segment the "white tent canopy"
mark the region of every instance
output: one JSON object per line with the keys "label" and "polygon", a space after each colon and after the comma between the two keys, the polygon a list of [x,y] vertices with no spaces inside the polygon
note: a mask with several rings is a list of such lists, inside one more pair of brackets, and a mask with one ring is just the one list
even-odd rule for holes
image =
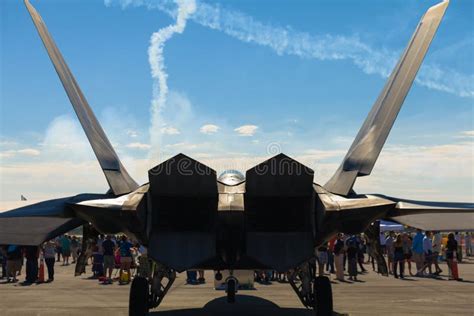
{"label": "white tent canopy", "polygon": [[380,220],[380,230],[381,232],[390,231],[402,231],[406,228],[402,225],[394,222],[384,220]]}

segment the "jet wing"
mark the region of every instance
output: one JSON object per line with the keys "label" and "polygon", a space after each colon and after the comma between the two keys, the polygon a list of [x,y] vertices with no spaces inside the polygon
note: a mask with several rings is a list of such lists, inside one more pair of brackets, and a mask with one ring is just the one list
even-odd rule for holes
{"label": "jet wing", "polygon": [[387,218],[402,224],[426,230],[457,231],[474,230],[474,203],[461,203],[439,202],[417,201],[384,197],[398,202],[395,207],[387,213]]}
{"label": "jet wing", "polygon": [[97,158],[112,191],[116,195],[126,194],[134,190],[138,187],[137,183],[133,180],[124,167],[94,114],[80,88],[47,29],[45,24],[39,14],[28,0],[25,0],[25,5],[28,10],[40,36],[73,107],[87,137]]}
{"label": "jet wing", "polygon": [[71,205],[85,200],[96,199],[105,195],[85,194],[81,195],[45,201],[25,206],[12,210],[0,213],[0,245],[10,244],[21,245],[38,245],[45,241],[67,232],[85,223],[85,221],[76,217],[75,213],[70,206]]}
{"label": "jet wing", "polygon": [[428,9],[418,25],[409,43],[372,108],[339,168],[329,181],[324,185],[325,189],[333,193],[346,196],[350,193],[357,177],[369,175],[373,168],[412,84],[448,5],[449,1],[445,1]]}

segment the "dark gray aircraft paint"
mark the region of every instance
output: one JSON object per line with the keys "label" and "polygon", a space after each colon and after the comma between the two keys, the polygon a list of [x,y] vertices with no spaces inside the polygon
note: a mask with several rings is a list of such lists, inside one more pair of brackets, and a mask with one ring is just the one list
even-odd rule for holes
{"label": "dark gray aircraft paint", "polygon": [[[376,219],[389,219],[408,225],[425,229],[469,230],[474,228],[474,205],[470,203],[445,203],[412,201],[379,195],[356,194],[352,188],[357,177],[370,175],[385,142],[448,5],[446,1],[432,7],[426,12],[338,170],[324,187],[313,182],[314,171],[281,153],[246,171],[245,176],[236,171],[229,171],[218,178],[214,170],[181,153],[149,170],[149,183],[138,186],[125,169],[92,111],[37,11],[25,0],[26,6],[51,59],[110,186],[110,192],[103,194],[85,194],[38,203],[0,214],[0,244],[36,245],[86,223],[90,223],[101,233],[124,233],[148,247],[148,254],[157,263],[152,276],[135,278],[132,285],[130,297],[130,315],[144,315],[150,308],[158,306],[175,278],[175,273],[189,269],[233,270],[238,269],[292,271],[290,282],[304,305],[315,309],[319,315],[329,315],[332,309],[332,296],[328,279],[316,276],[310,264],[315,248],[338,232],[353,234],[363,232]],[[233,301],[238,280],[228,277],[228,301]]]}

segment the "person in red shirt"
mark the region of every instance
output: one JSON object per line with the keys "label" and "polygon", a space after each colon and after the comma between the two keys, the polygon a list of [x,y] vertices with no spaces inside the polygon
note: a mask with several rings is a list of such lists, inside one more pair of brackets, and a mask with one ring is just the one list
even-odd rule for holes
{"label": "person in red shirt", "polygon": [[328,271],[332,274],[336,273],[335,272],[334,265],[334,246],[337,239],[337,236],[334,236],[328,243],[328,262],[326,267],[326,271]]}

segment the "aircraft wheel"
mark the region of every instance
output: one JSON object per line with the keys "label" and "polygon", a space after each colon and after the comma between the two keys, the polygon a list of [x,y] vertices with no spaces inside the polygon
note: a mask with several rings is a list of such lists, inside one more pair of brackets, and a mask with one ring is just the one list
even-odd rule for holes
{"label": "aircraft wheel", "polygon": [[320,276],[315,278],[314,284],[315,306],[314,310],[315,310],[317,316],[331,316],[333,313],[333,303],[332,290],[331,283],[328,277]]}
{"label": "aircraft wheel", "polygon": [[235,301],[236,288],[237,284],[235,280],[233,279],[232,279],[227,282],[227,302],[230,303],[234,303]]}
{"label": "aircraft wheel", "polygon": [[143,277],[136,277],[132,282],[130,290],[129,303],[129,316],[144,316],[148,314],[149,307],[148,306],[149,289],[148,280]]}

